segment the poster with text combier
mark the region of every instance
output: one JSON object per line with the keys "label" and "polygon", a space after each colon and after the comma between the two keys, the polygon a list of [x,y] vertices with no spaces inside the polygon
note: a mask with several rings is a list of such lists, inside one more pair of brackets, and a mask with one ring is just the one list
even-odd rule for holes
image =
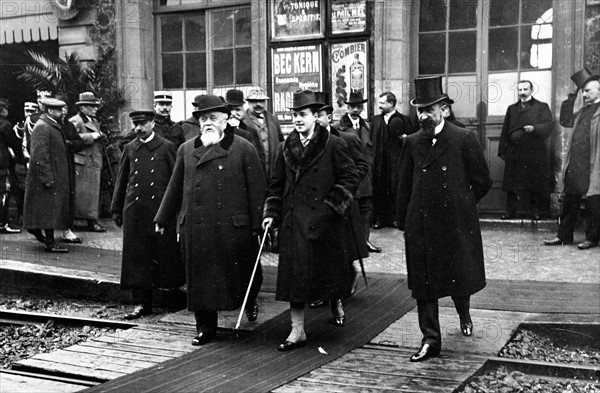
{"label": "poster with text combier", "polygon": [[322,87],[322,82],[321,45],[308,45],[310,46],[275,48],[272,51],[272,71],[273,79],[272,83],[273,89],[272,99],[273,109],[273,114],[277,117],[279,121],[284,123],[292,121],[292,112],[289,108],[293,103],[293,93],[298,90],[306,90],[321,91]]}
{"label": "poster with text combier", "polygon": [[[346,112],[346,104],[343,102],[348,101],[351,92],[361,93],[364,98],[368,98],[369,91],[368,86],[368,64],[367,41],[344,43],[336,43],[331,45],[331,72],[332,82],[331,86],[332,94],[332,105],[334,109],[333,115],[334,119],[340,119]],[[367,109],[368,105],[365,104],[361,116],[366,119],[368,115]]]}

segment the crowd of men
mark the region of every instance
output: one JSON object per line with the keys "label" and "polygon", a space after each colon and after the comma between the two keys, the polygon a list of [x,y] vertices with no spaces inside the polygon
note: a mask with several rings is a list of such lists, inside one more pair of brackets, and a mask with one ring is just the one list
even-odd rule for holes
{"label": "crowd of men", "polygon": [[[169,91],[155,91],[153,108],[130,111],[132,128],[121,140],[123,152],[110,209],[116,225],[123,228],[122,288],[132,290],[135,307],[124,318],[135,319],[152,313],[152,287],[185,288],[188,309],[195,314],[197,332],[191,343],[200,346],[216,338],[218,311],[239,309],[242,305],[249,322],[259,317],[258,293],[262,284],[262,269],[256,259],[262,234],[271,234],[271,251],[279,253],[276,299],[290,303],[291,330],[277,350],[289,351],[308,343],[304,322],[304,308],[329,304],[334,327],[345,327],[344,300],[354,293],[363,257],[382,250],[369,241],[371,228],[394,227],[404,232],[409,289],[417,300],[418,318],[423,337],[421,348],[409,360],[419,363],[442,351],[437,299],[448,296],[454,301],[463,335],[471,336],[474,328],[470,313],[470,296],[485,287],[485,270],[477,204],[491,189],[492,181],[483,150],[474,131],[465,129],[452,112],[453,101],[443,92],[441,76],[415,79],[415,121],[397,111],[395,94],[386,91],[378,96],[379,113],[370,124],[361,117],[367,99],[353,91],[346,102],[346,114],[335,122],[328,93],[302,90],[293,94],[293,131],[284,139],[278,119],[266,110],[268,96],[262,88],[251,88],[245,98],[242,90],[230,89],[223,97],[207,94],[194,97],[192,117],[176,124],[170,117],[174,98]],[[63,242],[82,242],[71,230],[75,219],[86,219],[88,231],[105,231],[97,222],[103,137],[96,115],[100,102],[90,91],[79,94],[78,114],[66,121],[66,103],[40,91],[38,103],[24,103],[25,120],[13,128],[6,120],[9,101],[0,98],[0,169],[1,183],[0,230],[6,233],[20,232],[8,220],[9,195],[14,195],[22,225],[40,241],[48,252],[68,252],[55,241],[54,229],[63,230]],[[564,202],[557,238],[543,242],[550,246],[571,243],[580,203],[586,202],[586,240],[578,245],[581,250],[597,246],[600,239],[600,77],[584,69],[571,77],[578,87],[561,106],[560,123],[573,129],[561,178]],[[539,219],[548,187],[547,141],[555,127],[548,105],[532,97],[534,84],[526,80],[518,82],[519,101],[507,109],[498,155],[506,162],[503,187],[507,194],[507,210],[502,219],[515,218],[521,195],[529,195],[532,219]],[[575,98],[581,89],[584,107],[573,114]]]}

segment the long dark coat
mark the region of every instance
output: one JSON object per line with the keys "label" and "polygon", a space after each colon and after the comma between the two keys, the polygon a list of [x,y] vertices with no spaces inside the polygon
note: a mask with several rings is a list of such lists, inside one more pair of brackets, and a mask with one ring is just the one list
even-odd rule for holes
{"label": "long dark coat", "polygon": [[400,161],[400,181],[397,195],[398,201],[397,206],[400,230],[404,230],[408,279],[408,285],[415,299],[432,300],[447,296],[466,296],[481,290],[486,284],[485,278],[483,249],[476,204],[490,189],[492,182],[483,151],[474,133],[446,122],[433,147],[430,140],[424,137],[422,131],[409,136],[405,140]]}
{"label": "long dark coat", "polygon": [[[205,310],[232,310],[241,306],[258,251],[257,239],[252,235],[261,232],[262,212],[266,186],[258,155],[254,147],[246,140],[233,134],[232,128],[228,126],[223,139],[218,146],[204,147],[199,137],[183,144],[178,151],[175,168],[162,203],[154,221],[163,225],[173,222],[179,210],[178,225],[186,265],[188,309],[192,311]],[[263,276],[256,276],[257,281]]]}
{"label": "long dark coat", "polygon": [[362,117],[359,122],[360,126],[359,130],[355,130],[348,114],[344,114],[337,123],[332,126],[333,128],[337,128],[339,131],[354,135],[358,137],[363,146],[363,154],[369,165],[367,173],[365,177],[362,177],[357,191],[355,197],[356,198],[368,197],[373,195],[372,181],[373,173],[373,167],[374,163],[373,159],[374,147],[370,136],[371,132],[369,125]]}
{"label": "long dark coat", "polygon": [[189,118],[180,122],[179,123],[182,129],[184,137],[186,141],[194,138],[200,135],[201,128],[198,120],[195,116],[190,116]]}
{"label": "long dark coat", "polygon": [[116,180],[110,213],[123,215],[123,248],[121,278],[121,289],[143,289],[147,287],[146,283],[153,283],[160,287],[172,288],[182,284],[184,277],[184,270],[180,259],[174,223],[166,228],[164,235],[157,234],[154,229],[154,218],[162,200],[175,165],[176,149],[174,144],[155,134],[152,140],[144,144],[137,138],[125,146]]}
{"label": "long dark coat", "polygon": [[[551,112],[547,104],[532,98],[526,108],[522,108],[520,102],[510,105],[507,110],[503,126],[499,144],[498,156],[503,157],[505,161],[505,166],[502,189],[506,191],[526,191],[547,193],[550,189],[550,177],[549,158],[545,140],[554,132],[554,124]],[[526,125],[534,125],[534,132],[527,133],[522,129]]]}
{"label": "long dark coat", "polygon": [[69,151],[60,125],[44,113],[36,123],[32,132],[30,149],[30,165],[27,173],[24,206],[23,226],[28,229],[65,229],[69,227],[71,219],[71,191]]}
{"label": "long dark coat", "polygon": [[[268,180],[270,177],[270,172],[278,151],[279,145],[284,139],[279,122],[274,115],[266,111],[263,114],[264,120],[262,124],[258,118],[254,115],[250,109],[247,109],[244,116],[243,122],[245,125],[247,130],[255,133],[259,142],[258,146],[258,152],[261,160],[264,164],[265,172],[265,176]],[[266,131],[268,138],[268,152],[265,151],[261,137],[261,129]]]}
{"label": "long dark coat", "polygon": [[345,143],[317,124],[312,140],[304,150],[297,131],[293,131],[281,145],[272,169],[265,209],[264,216],[274,218],[275,225],[279,227],[280,248],[276,296],[277,300],[303,303],[310,302],[316,298],[345,297],[350,293],[350,271],[343,240],[343,216],[352,203],[359,181],[358,173]]}
{"label": "long dark coat", "polygon": [[159,135],[175,144],[177,148],[186,141],[183,129],[181,124],[173,122],[169,116],[165,117],[157,115],[156,114],[154,119],[155,123],[154,132]]}

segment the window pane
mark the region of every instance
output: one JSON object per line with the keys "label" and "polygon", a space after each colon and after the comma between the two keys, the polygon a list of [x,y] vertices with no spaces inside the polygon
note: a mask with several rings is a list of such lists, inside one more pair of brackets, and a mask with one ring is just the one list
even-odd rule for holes
{"label": "window pane", "polygon": [[162,52],[182,51],[182,21],[180,17],[161,17],[161,38]]}
{"label": "window pane", "polygon": [[243,84],[248,84],[252,83],[252,70],[251,47],[241,48],[236,49],[236,76],[235,81],[236,85]]}
{"label": "window pane", "polygon": [[490,3],[489,10],[490,26],[496,26],[516,24],[518,23],[519,11],[519,0],[491,0]]}
{"label": "window pane", "polygon": [[536,1],[526,0],[528,1],[522,0],[522,23],[529,23],[552,22],[552,0],[534,0]]}
{"label": "window pane", "polygon": [[233,46],[233,11],[220,11],[212,13],[212,38],[213,48],[229,48]]}
{"label": "window pane", "polygon": [[521,68],[525,69],[540,68],[550,68],[552,65],[552,25],[548,24],[543,25],[538,25],[523,27],[521,31]]}
{"label": "window pane", "polygon": [[524,80],[529,80],[534,84],[533,95],[534,97],[539,100],[550,104],[552,99],[552,70],[547,70],[545,71],[536,71],[522,72],[520,78]]}
{"label": "window pane", "polygon": [[186,88],[206,88],[206,52],[201,52],[199,53],[190,53],[186,54]]}
{"label": "window pane", "polygon": [[504,116],[508,106],[516,102],[517,98],[517,91],[516,84],[519,79],[519,76],[517,72],[509,72],[511,73],[489,74],[488,86],[484,86],[483,97],[488,103],[488,116]]}
{"label": "window pane", "polygon": [[450,30],[454,29],[475,28],[477,23],[477,8],[478,0],[451,0],[450,5]]}
{"label": "window pane", "polygon": [[228,49],[226,50],[217,50],[213,51],[213,62],[214,86],[233,85],[233,49]]}
{"label": "window pane", "polygon": [[250,8],[245,7],[235,11],[236,12],[235,27],[235,42],[236,46],[240,46],[251,45],[251,21]]}
{"label": "window pane", "polygon": [[183,88],[183,54],[162,54],[162,76],[163,88],[167,89],[172,88]]}
{"label": "window pane", "polygon": [[476,75],[470,75],[466,76],[449,76],[447,86],[445,90],[449,97],[455,101],[452,107],[456,117],[476,117],[476,105],[478,101],[477,83],[477,79]]}
{"label": "window pane", "polygon": [[419,30],[420,32],[429,31],[445,30],[446,26],[446,0],[420,0]]}
{"label": "window pane", "polygon": [[432,74],[437,74],[444,73],[445,69],[446,56],[445,55],[445,33],[437,33],[435,34],[421,34],[419,37],[419,75]]}
{"label": "window pane", "polygon": [[449,33],[449,57],[448,72],[452,73],[473,72],[476,70],[476,31],[462,32]]}
{"label": "window pane", "polygon": [[498,28],[489,30],[489,70],[493,71],[502,70],[508,70],[517,69],[518,65],[517,49],[518,47],[518,28]]}
{"label": "window pane", "polygon": [[186,51],[206,51],[206,37],[205,18],[204,14],[196,16],[190,17],[185,19],[185,33]]}

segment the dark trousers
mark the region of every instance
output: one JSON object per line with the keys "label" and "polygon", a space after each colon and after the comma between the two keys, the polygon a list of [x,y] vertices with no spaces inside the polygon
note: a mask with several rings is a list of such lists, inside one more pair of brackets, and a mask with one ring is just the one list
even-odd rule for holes
{"label": "dark trousers", "polygon": [[[441,345],[442,341],[441,330],[439,320],[439,313],[438,300],[417,300],[418,317],[420,329],[423,335],[422,344],[427,343],[433,347],[441,350]],[[459,316],[469,314],[470,304],[470,296],[460,297],[452,296],[455,308]]]}
{"label": "dark trousers", "polygon": [[[507,191],[506,194],[506,198],[507,214],[511,215],[515,215],[517,211],[519,203],[519,197],[517,192]],[[542,194],[539,192],[529,192],[530,200],[531,211],[534,216],[538,216],[542,208]]]}
{"label": "dark trousers", "polygon": [[203,332],[209,334],[216,334],[218,321],[218,312],[215,310],[199,310],[194,312],[196,323],[196,328],[198,333]]}
{"label": "dark trousers", "polygon": [[363,221],[364,230],[365,238],[368,241],[370,237],[370,228],[372,224],[373,216],[373,202],[371,196],[367,196],[365,197],[361,197],[357,200],[359,207],[361,217]]}
{"label": "dark trousers", "polygon": [[136,305],[143,305],[144,308],[151,310],[152,308],[152,287],[151,283],[145,287],[147,288],[139,289],[133,289],[132,292],[133,303]]}
{"label": "dark trousers", "polygon": [[396,192],[390,193],[380,192],[375,194],[373,198],[374,214],[374,221],[381,224],[385,226],[392,226],[393,223],[397,221],[396,206]]}
{"label": "dark trousers", "polygon": [[[563,205],[557,237],[566,242],[573,242],[573,235],[582,198],[582,195],[565,194],[563,201]],[[588,196],[585,203],[585,216],[584,214],[586,239],[593,243],[598,243],[600,240],[600,195]]]}

